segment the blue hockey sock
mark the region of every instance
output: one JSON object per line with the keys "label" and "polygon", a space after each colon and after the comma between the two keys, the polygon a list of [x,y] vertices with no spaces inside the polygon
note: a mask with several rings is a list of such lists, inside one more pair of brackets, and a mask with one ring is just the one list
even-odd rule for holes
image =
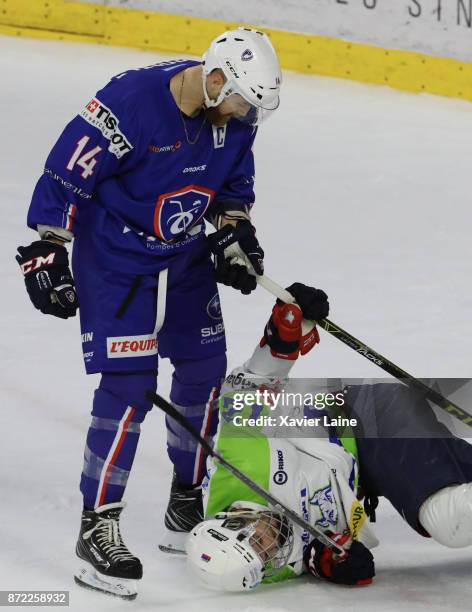
{"label": "blue hockey sock", "polygon": [[86,508],[92,508],[121,500],[125,489],[138,444],[141,423],[152,406],[144,397],[145,389],[156,389],[157,375],[155,371],[136,373],[104,373],[94,397],[91,424],[88,432],[84,456],[84,462],[80,486]]}
{"label": "blue hockey sock", "polygon": [[[175,369],[170,397],[173,404],[189,421],[202,436],[210,440],[216,432],[218,423],[218,415],[217,400],[219,391],[226,369],[226,357],[224,353],[204,360],[192,361],[174,361]],[[166,418],[168,455],[174,466],[179,483],[191,485],[200,483],[205,473],[205,464],[206,456],[201,447],[190,434],[172,419]]]}

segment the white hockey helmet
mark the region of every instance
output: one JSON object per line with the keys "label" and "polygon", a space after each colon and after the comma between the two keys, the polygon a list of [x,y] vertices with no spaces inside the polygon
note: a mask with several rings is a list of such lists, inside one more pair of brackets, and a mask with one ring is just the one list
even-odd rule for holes
{"label": "white hockey helmet", "polygon": [[[247,104],[249,109],[242,117],[236,114],[237,118],[253,125],[259,124],[269,111],[277,109],[280,103],[279,95],[282,77],[279,61],[276,53],[268,36],[264,33],[254,29],[246,28],[239,28],[224,33],[213,40],[209,48],[203,56],[202,63],[203,89],[207,108],[218,106],[226,99],[234,99],[240,96]],[[206,78],[214,69],[221,69],[226,77],[226,81],[217,99],[213,100],[209,98],[206,85]]]}
{"label": "white hockey helmet", "polygon": [[253,589],[259,585],[265,577],[271,576],[286,564],[293,548],[293,530],[288,520],[279,513],[266,510],[234,510],[217,514],[215,518],[203,521],[194,528],[187,539],[187,563],[191,571],[206,587],[227,591],[244,591]]}

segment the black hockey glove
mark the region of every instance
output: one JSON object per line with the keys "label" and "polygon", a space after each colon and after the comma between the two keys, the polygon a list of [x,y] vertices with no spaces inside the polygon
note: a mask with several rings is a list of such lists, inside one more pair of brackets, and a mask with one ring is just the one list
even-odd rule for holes
{"label": "black hockey glove", "polygon": [[[247,261],[257,275],[263,275],[263,263],[264,253],[257,240],[255,229],[248,220],[240,220],[236,226],[228,225],[208,236],[210,248],[214,255],[215,263],[216,281],[240,290],[244,294],[250,294],[256,287],[256,281],[255,276],[249,273]],[[239,261],[231,263],[234,257]]]}
{"label": "black hockey glove", "polygon": [[[371,584],[375,573],[374,559],[370,551],[361,542],[353,541],[345,557],[341,558],[332,550],[317,540],[313,540],[304,553],[304,560],[307,570],[316,577],[338,584],[354,586],[360,586]],[[330,535],[335,541],[342,545],[349,539],[349,535]]]}
{"label": "black hockey glove", "polygon": [[47,240],[39,240],[26,247],[19,246],[16,258],[24,275],[26,287],[33,305],[43,313],[52,315],[65,319],[75,316],[78,306],[74,283],[69,266],[68,254],[65,247]]}
{"label": "black hockey glove", "polygon": [[[304,318],[308,320],[320,321],[328,316],[329,312],[329,308],[328,295],[323,291],[297,282],[288,287],[287,286],[287,291],[293,295],[296,302],[300,307]],[[279,300],[278,304],[283,304]]]}

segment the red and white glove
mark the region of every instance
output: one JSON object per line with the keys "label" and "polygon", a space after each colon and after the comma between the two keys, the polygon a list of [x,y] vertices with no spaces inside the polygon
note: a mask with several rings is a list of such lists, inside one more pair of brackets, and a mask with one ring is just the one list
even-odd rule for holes
{"label": "red and white glove", "polygon": [[[317,540],[313,540],[304,553],[304,561],[307,570],[316,577],[338,584],[354,586],[362,586],[371,584],[376,572],[372,553],[361,543],[355,540],[342,558],[334,551]],[[350,534],[329,534],[334,541],[342,546],[350,540]]]}
{"label": "red and white glove", "polygon": [[319,320],[325,318],[330,310],[327,295],[322,291],[299,283],[295,283],[286,289],[294,296],[297,303],[293,304],[285,304],[279,300],[274,307],[270,318],[265,328],[263,337],[260,343],[261,347],[268,345],[274,357],[290,360],[296,360],[300,354],[304,355],[320,342],[319,334],[313,319]]}

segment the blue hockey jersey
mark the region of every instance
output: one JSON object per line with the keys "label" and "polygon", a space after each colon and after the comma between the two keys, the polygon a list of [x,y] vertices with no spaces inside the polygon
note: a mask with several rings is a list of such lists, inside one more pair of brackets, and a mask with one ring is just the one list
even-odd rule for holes
{"label": "blue hockey jersey", "polygon": [[196,137],[204,117],[202,112],[195,118],[182,117],[169,88],[169,82],[173,75],[199,62],[178,60],[126,72],[115,77],[97,94],[67,126],[49,155],[44,172],[35,189],[28,215],[28,226],[35,229],[38,224],[60,227],[72,231],[77,238],[86,234],[106,267],[123,269],[135,273],[154,272],[165,265],[163,259],[186,250],[204,237],[204,217],[227,201],[249,206],[254,202],[254,164],[252,151],[255,129],[233,119],[224,127],[216,127],[206,121],[196,143],[189,145],[184,128],[185,121],[190,141]]}

